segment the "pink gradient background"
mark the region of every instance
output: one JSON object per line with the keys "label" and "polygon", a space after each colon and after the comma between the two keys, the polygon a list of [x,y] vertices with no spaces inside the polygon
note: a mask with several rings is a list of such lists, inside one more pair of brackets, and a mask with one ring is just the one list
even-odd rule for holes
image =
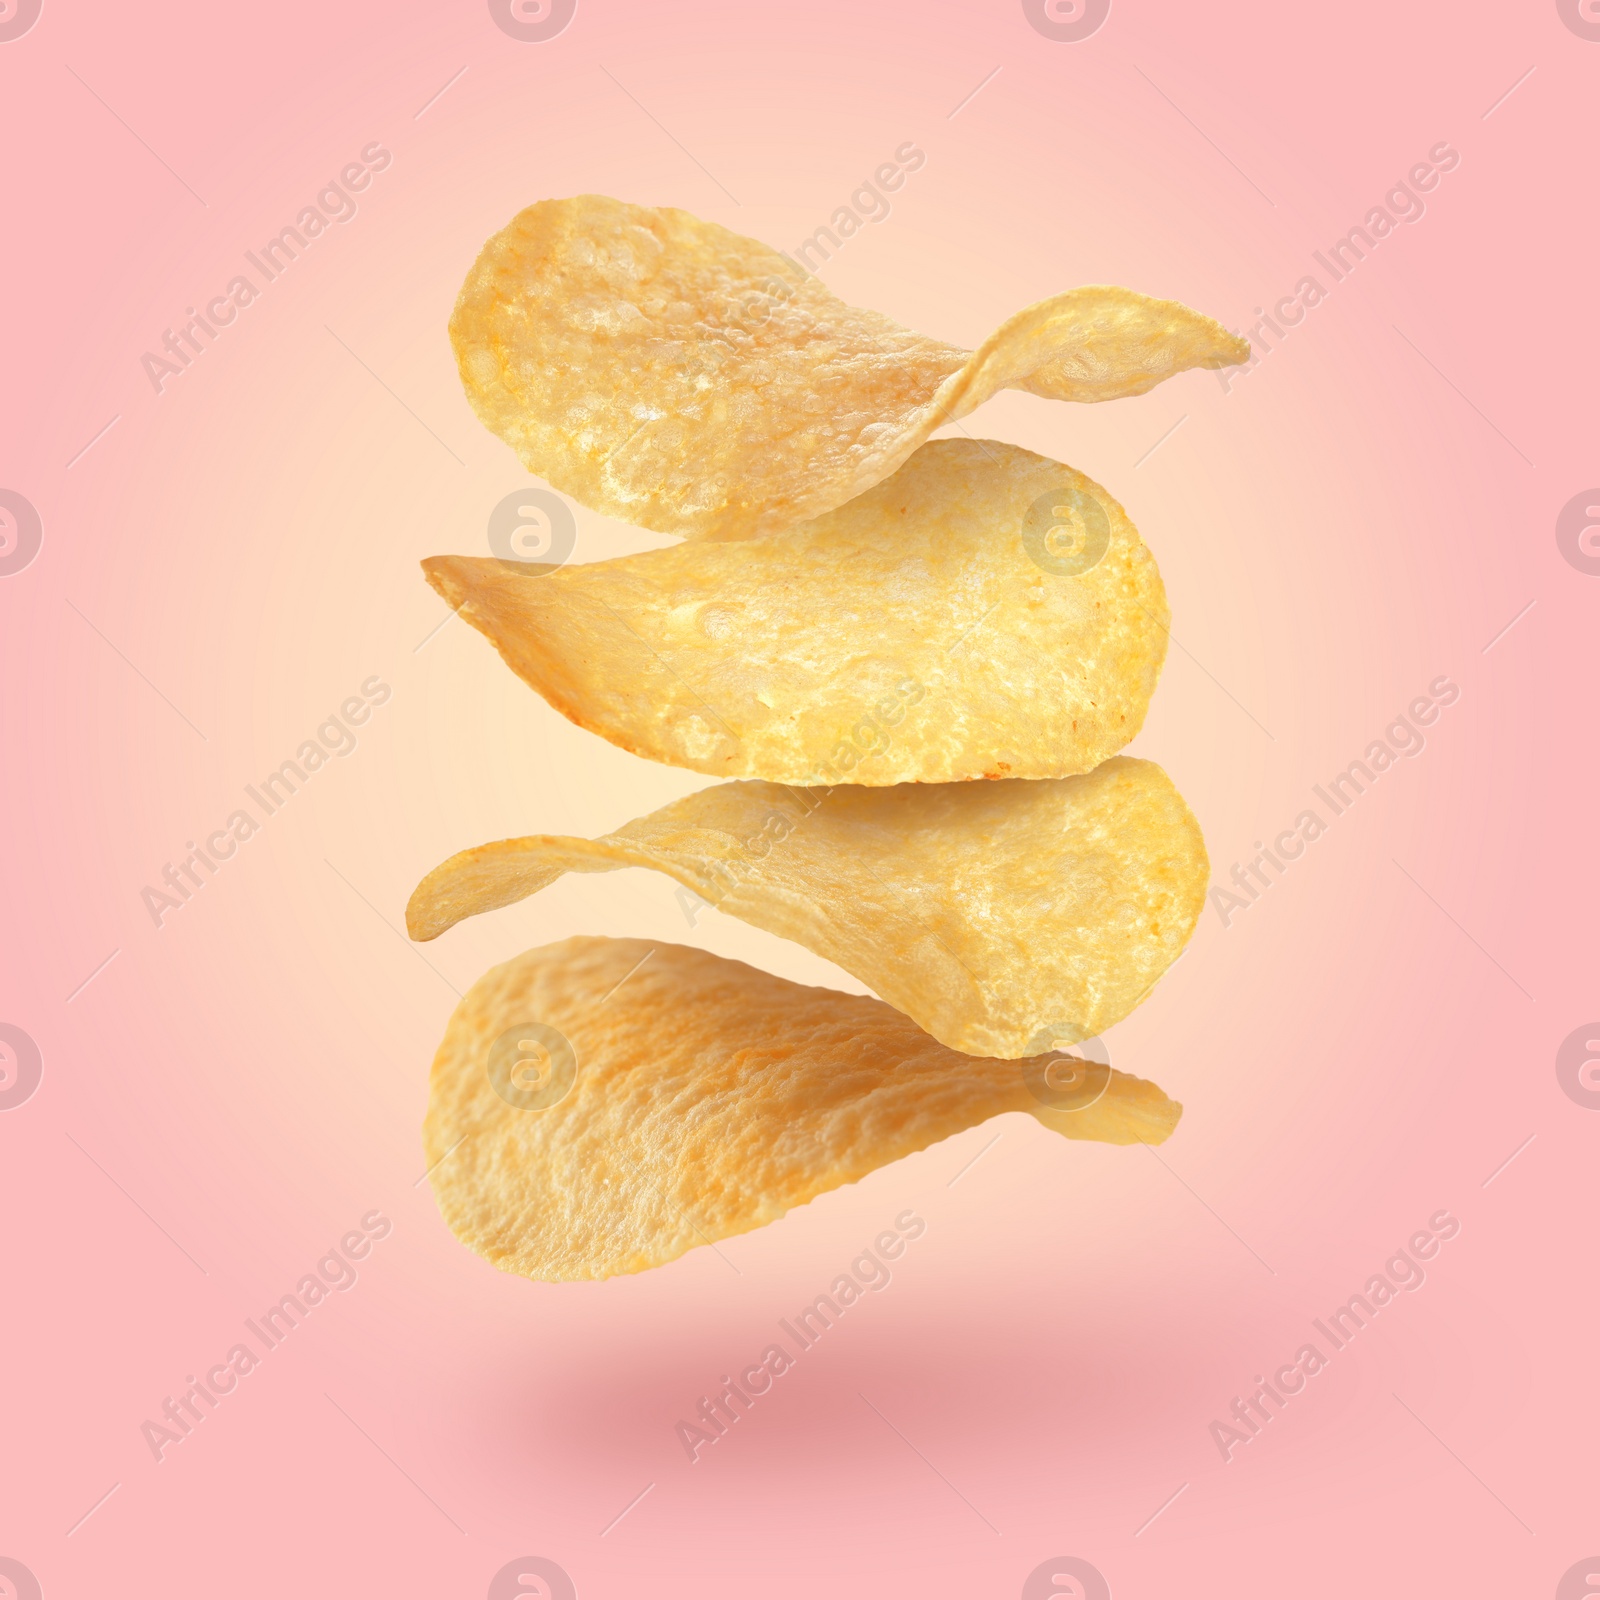
{"label": "pink gradient background", "polygon": [[[1600,1118],[1560,1092],[1557,1046],[1597,1015],[1594,822],[1598,580],[1561,559],[1557,511],[1596,481],[1593,124],[1600,55],[1545,2],[1516,8],[1116,5],[1091,39],[1049,42],[1010,4],[780,7],[584,1],[560,38],[514,43],[481,4],[83,7],[48,0],[34,29],[0,48],[7,240],[1,481],[40,509],[43,552],[0,586],[6,942],[0,1013],[43,1050],[40,1090],[0,1119],[5,1315],[0,1551],[34,1571],[46,1595],[483,1595],[502,1564],[530,1553],[561,1563],[583,1597],[1015,1594],[1047,1557],[1092,1561],[1118,1596],[1554,1595],[1563,1572],[1597,1550],[1594,1185]],[[841,296],[969,345],[1022,305],[1081,282],[1124,282],[1247,325],[1441,139],[1463,159],[1405,225],[1231,393],[1209,372],[1100,408],[1002,395],[966,425],[1074,463],[1123,500],[1163,565],[1178,639],[1137,751],[1165,764],[1204,823],[1218,880],[1442,673],[1462,694],[1406,760],[1229,928],[1209,909],[1184,960],[1109,1041],[1116,1060],[1185,1102],[1183,1125],[1159,1154],[1063,1142],[1022,1116],[971,1131],[752,1233],[640,1277],[551,1287],[500,1275],[453,1242],[418,1175],[427,1064],[459,989],[517,950],[582,931],[692,942],[804,981],[861,987],[809,953],[709,911],[691,929],[661,876],[578,877],[419,951],[398,930],[419,873],[459,846],[526,830],[599,832],[704,781],[639,761],[568,725],[451,621],[416,570],[431,552],[484,553],[488,510],[526,476],[464,403],[444,330],[457,285],[484,238],[532,199],[591,190],[684,207],[791,250],[908,138],[928,162],[821,274]],[[907,1206],[928,1221],[883,1294],[868,1297],[727,1437],[690,1464],[672,1426]],[[372,139],[394,152],[351,223],[326,236],[158,398],[138,359]],[[1207,1427],[1441,1207],[1463,1226],[1407,1294],[1228,1464]],[[139,893],[372,673],[394,688],[359,739],[158,931]],[[360,1272],[158,1465],[139,1427],[373,1207],[395,1223]],[[579,510],[579,560],[662,542]]]}

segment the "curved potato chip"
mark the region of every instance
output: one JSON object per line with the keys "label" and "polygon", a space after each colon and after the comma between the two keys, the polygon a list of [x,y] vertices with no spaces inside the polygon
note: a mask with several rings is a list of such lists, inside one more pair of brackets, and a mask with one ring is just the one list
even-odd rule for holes
{"label": "curved potato chip", "polygon": [[747,537],[829,511],[889,475],[938,427],[964,416],[1003,387],[1017,387],[1048,398],[1097,401],[1138,394],[1188,367],[1218,368],[1248,359],[1248,343],[1185,306],[1114,287],[1077,288],[1018,312],[972,353],[913,333],[878,313],[846,305],[788,256],[685,212],[588,195],[530,205],[487,242],[463,284],[449,326],[467,397],[485,426],[511,445],[528,469],[595,510],[653,529],[686,536]]}
{"label": "curved potato chip", "polygon": [[597,840],[540,835],[461,852],[428,874],[413,893],[405,913],[412,938],[432,939],[466,916],[511,904],[545,887],[567,871],[592,872],[633,865],[659,869],[733,916],[804,945],[850,972],[940,1042],[964,1053],[1017,1059],[1099,1034],[1136,1007],[1181,952],[1203,907],[1209,865],[1198,825],[1167,775],[1153,763],[1118,756],[1087,775],[1063,779],[799,791],[764,782],[736,782],[701,790]]}
{"label": "curved potato chip", "polygon": [[424,1139],[436,1202],[455,1236],[500,1269],[543,1280],[601,1278],[660,1265],[693,1248],[765,1225],[814,1197],[1006,1111],[1026,1111],[1068,1136],[1121,1144],[1161,1142],[1177,1124],[1182,1108],[1147,1081],[1111,1071],[1097,1099],[1076,1111],[1046,1109],[1031,1092],[1017,1063],[971,1057],[945,1049],[880,1001],[797,984],[700,950],[633,940],[577,938],[528,952],[480,978],[454,1012],[433,1064]]}
{"label": "curved potato chip", "polygon": [[634,753],[716,776],[877,785],[1002,777],[1052,778],[1091,770],[1139,732],[1164,658],[1170,613],[1155,561],[1118,503],[1083,474],[1014,446],[989,441],[951,440],[924,444],[897,473],[836,510],[789,531],[730,546],[700,542],[569,568],[447,556],[422,563],[432,586],[493,642],[509,666],[566,717]]}

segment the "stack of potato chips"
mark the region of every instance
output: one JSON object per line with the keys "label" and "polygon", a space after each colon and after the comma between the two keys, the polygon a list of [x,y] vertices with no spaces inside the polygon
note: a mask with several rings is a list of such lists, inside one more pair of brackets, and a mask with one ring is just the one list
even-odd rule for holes
{"label": "stack of potato chips", "polygon": [[1116,288],[1080,288],[1020,312],[971,353],[844,304],[783,254],[687,214],[591,196],[532,205],[487,244],[462,288],[450,330],[470,402],[534,473],[589,507],[687,541],[647,554],[573,567],[447,556],[424,563],[430,582],[553,707],[628,751],[726,779],[597,840],[539,835],[466,850],[426,875],[406,911],[416,939],[537,892],[564,873],[649,865],[730,914],[808,946],[869,985],[882,1000],[805,987],[686,946],[583,937],[529,952],[485,974],[453,1015],[434,1063],[425,1137],[436,1198],[457,1237],[503,1269],[546,1280],[640,1270],[778,1218],[790,1207],[1004,1111],[1026,1111],[1063,1135],[1127,1144],[1165,1139],[1181,1110],[1153,1085],[1072,1052],[1136,1007],[1182,950],[1202,908],[1208,867],[1198,824],[1161,768],[1116,754],[1140,729],[1164,658],[1169,617],[1156,563],[1118,503],[1075,470],[998,441],[929,438],[1005,386],[1078,402],[1134,396],[1179,371],[1247,360],[1246,344],[1188,308]]}

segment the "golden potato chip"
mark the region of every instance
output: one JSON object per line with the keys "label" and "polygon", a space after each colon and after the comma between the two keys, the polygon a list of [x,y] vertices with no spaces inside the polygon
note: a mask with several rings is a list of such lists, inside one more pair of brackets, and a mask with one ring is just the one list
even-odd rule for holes
{"label": "golden potato chip", "polygon": [[590,507],[638,525],[683,536],[746,537],[822,514],[888,476],[938,427],[962,417],[1003,387],[1018,387],[1048,398],[1097,401],[1138,394],[1185,368],[1219,368],[1248,359],[1248,344],[1187,307],[1111,286],[1074,289],[1016,313],[973,353],[909,332],[879,313],[845,305],[797,263],[776,250],[676,209],[643,207],[592,195],[531,205],[488,241],[462,286],[449,327],[467,397],[483,422],[514,449],[528,469]]}
{"label": "golden potato chip", "polygon": [[511,668],[568,718],[634,753],[714,775],[810,784],[842,781],[872,785],[1001,777],[1058,777],[1090,770],[1138,734],[1164,658],[1169,616],[1156,562],[1117,502],[1081,473],[1016,447],[991,441],[951,440],[925,443],[897,473],[836,510],[787,531],[732,545],[698,542],[586,565],[554,567],[446,555],[422,563],[433,587],[493,642]]}
{"label": "golden potato chip", "polygon": [[766,782],[736,782],[704,789],[596,840],[545,835],[505,841],[460,853],[426,875],[406,907],[411,937],[431,940],[464,917],[520,901],[569,871],[605,871],[632,865],[656,868],[735,917],[804,945],[847,970],[943,1044],[966,1053],[1016,1059],[1099,1034],[1136,1007],[1180,953],[1202,909],[1209,868],[1199,827],[1167,775],[1153,763],[1118,756],[1087,775],[1062,779],[794,790]]}
{"label": "golden potato chip", "polygon": [[601,1278],[660,1265],[690,1250],[767,1224],[814,1197],[1004,1112],[1027,1111],[1066,1136],[1120,1144],[1162,1142],[1182,1113],[1154,1084],[1108,1069],[1078,1110],[1043,1104],[1019,1064],[946,1050],[878,1000],[799,985],[697,949],[633,940],[576,938],[529,952],[485,974],[456,1008],[434,1061],[424,1137],[434,1196],[457,1238],[502,1270],[544,1280]]}

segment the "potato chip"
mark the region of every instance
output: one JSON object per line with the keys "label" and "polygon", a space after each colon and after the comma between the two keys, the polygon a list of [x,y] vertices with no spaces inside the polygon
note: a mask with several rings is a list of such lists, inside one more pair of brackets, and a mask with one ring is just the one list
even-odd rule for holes
{"label": "potato chip", "polygon": [[593,195],[535,203],[488,241],[462,286],[449,327],[467,396],[482,421],[513,448],[529,470],[593,509],[648,528],[686,536],[747,537],[826,513],[888,476],[938,427],[962,417],[1003,387],[1018,387],[1048,398],[1096,402],[1140,393],[1188,367],[1218,368],[1248,359],[1248,343],[1183,305],[1112,287],[1080,287],[1013,315],[974,353],[915,334],[876,312],[848,306],[781,252],[675,209],[643,207]]}
{"label": "potato chip", "polygon": [[1018,1063],[958,1054],[929,1039],[902,1015],[876,1000],[793,983],[700,950],[634,940],[576,938],[528,952],[486,973],[456,1008],[434,1061],[424,1137],[433,1190],[446,1223],[462,1242],[502,1270],[544,1280],[601,1278],[660,1265],[690,1250],[767,1224],[814,1197],[1004,1112],[1026,1111],[1065,1136],[1121,1144],[1162,1142],[1182,1113],[1154,1084],[1108,1069],[1095,1097],[1077,1110],[1049,1109],[1036,1097]]}
{"label": "potato chip", "polygon": [[806,946],[852,974],[942,1043],[969,1054],[1016,1059],[1099,1034],[1136,1007],[1182,950],[1203,906],[1209,867],[1199,827],[1168,776],[1153,763],[1118,756],[1087,775],[1063,779],[794,790],[766,782],[736,782],[701,790],[597,840],[539,835],[463,851],[428,874],[411,896],[406,920],[413,939],[432,939],[466,916],[508,905],[544,888],[564,873],[652,866],[735,917]]}
{"label": "potato chip", "polygon": [[555,567],[447,555],[422,563],[433,587],[494,643],[511,668],[571,720],[642,756],[722,777],[756,777],[799,785],[847,781],[872,785],[1001,777],[1056,777],[1089,771],[1138,733],[1164,658],[1169,617],[1157,564],[1118,503],[1084,475],[1010,444],[951,439],[924,444],[897,473],[836,510],[785,532],[731,545],[697,542],[587,565]]}

